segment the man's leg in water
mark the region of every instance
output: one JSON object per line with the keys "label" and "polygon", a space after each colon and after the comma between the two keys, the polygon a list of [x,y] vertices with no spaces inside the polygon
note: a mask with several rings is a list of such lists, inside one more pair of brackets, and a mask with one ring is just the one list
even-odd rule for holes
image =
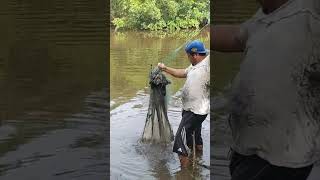
{"label": "man's leg in water", "polygon": [[198,152],[202,152],[203,148],[203,143],[201,135],[202,122],[195,130],[195,139],[196,149]]}
{"label": "man's leg in water", "polygon": [[179,153],[177,154],[179,155],[188,156],[187,144],[186,137],[187,139],[186,130],[186,126],[190,126],[190,123],[192,116],[191,112],[185,111],[183,111],[182,114],[182,119],[179,126],[175,136],[174,141],[173,152]]}
{"label": "man's leg in water", "polygon": [[229,167],[232,178],[232,180],[288,180],[306,180],[310,173],[313,166],[312,165],[300,168],[290,168],[275,166],[271,164],[265,160],[255,155],[245,156],[233,151],[231,157],[231,159]]}
{"label": "man's leg in water", "polygon": [[[193,149],[193,133],[195,133],[195,139],[196,149],[198,150],[202,150],[203,141],[202,140],[201,133],[202,123],[205,119],[207,115],[199,115],[195,114],[194,122],[193,120],[192,122],[192,126],[191,128],[187,130],[187,144],[190,149]],[[201,149],[200,147],[201,145]]]}
{"label": "man's leg in water", "polygon": [[203,122],[206,116],[207,115],[198,115],[193,113],[189,111],[183,111],[182,115],[182,119],[181,121],[175,137],[173,149],[173,152],[176,152],[179,156],[180,161],[182,166],[184,167],[188,165],[188,146],[192,146],[192,134],[196,127]]}

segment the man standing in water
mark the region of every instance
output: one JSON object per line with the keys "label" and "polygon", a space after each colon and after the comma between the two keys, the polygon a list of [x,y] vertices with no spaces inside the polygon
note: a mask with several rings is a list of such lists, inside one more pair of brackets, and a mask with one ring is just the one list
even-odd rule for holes
{"label": "man standing in water", "polygon": [[233,139],[231,159],[229,168],[233,180],[247,180],[251,179],[260,180],[306,180],[310,173],[314,163],[320,159],[320,46],[320,31],[319,0],[258,0],[262,7],[252,18],[239,26],[235,25],[229,26],[212,26],[211,46],[212,50],[226,52],[244,52],[244,58],[240,70],[233,84],[230,99],[230,113],[229,122]]}
{"label": "man standing in water", "polygon": [[182,114],[182,118],[174,140],[173,152],[176,152],[179,156],[180,162],[182,167],[187,167],[189,163],[188,154],[193,147],[193,141],[192,136],[195,131],[195,146],[196,150],[201,152],[203,148],[203,144],[201,136],[201,126],[206,117],[209,112],[210,108],[209,89],[210,77],[210,73],[209,56],[207,51],[203,43],[197,40],[187,43],[185,50],[189,60],[191,64],[188,68],[184,69],[176,69],[166,66],[162,63],[158,63],[158,67],[165,72],[170,74],[175,77],[180,78],[186,78],[186,81],[182,90],[182,103],[183,109]]}

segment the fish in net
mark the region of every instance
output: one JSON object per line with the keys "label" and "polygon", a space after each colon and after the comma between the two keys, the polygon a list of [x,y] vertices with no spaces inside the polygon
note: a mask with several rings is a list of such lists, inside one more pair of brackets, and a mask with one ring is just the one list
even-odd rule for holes
{"label": "fish in net", "polygon": [[154,68],[151,72],[149,77],[150,91],[149,107],[142,137],[142,141],[146,142],[163,143],[169,143],[173,141],[174,136],[168,119],[167,112],[166,91],[166,87],[170,82],[165,76],[159,68]]}

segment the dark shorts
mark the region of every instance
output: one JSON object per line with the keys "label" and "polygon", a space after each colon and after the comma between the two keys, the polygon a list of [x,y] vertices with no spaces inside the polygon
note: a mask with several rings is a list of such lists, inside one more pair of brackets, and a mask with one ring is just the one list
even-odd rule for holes
{"label": "dark shorts", "polygon": [[232,178],[232,180],[306,180],[310,173],[313,165],[308,166],[300,168],[291,168],[275,166],[271,164],[265,160],[261,158],[256,155],[245,156],[238,153],[232,150],[231,155],[231,159],[229,167]]}
{"label": "dark shorts", "polygon": [[188,152],[187,149],[190,148],[190,150],[193,146],[193,142],[192,137],[194,131],[195,133],[195,144],[197,145],[201,145],[203,144],[201,135],[201,131],[202,123],[208,115],[202,115],[194,114],[193,112],[189,111],[184,111],[183,109],[182,114],[182,119],[180,123],[179,127],[176,133],[174,141],[173,152],[175,152],[179,154],[180,155],[188,156]]}

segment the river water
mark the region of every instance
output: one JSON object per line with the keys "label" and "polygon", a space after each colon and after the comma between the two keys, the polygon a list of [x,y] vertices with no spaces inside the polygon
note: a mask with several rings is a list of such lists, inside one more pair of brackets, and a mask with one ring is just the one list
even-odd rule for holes
{"label": "river water", "polygon": [[[162,61],[166,62],[169,67],[186,68],[189,64],[183,49],[179,51],[176,59],[169,61],[165,60],[167,56],[186,41],[187,37],[181,35],[172,35],[164,36],[143,32],[113,32],[110,37],[111,45],[110,57],[111,63],[111,70],[110,83],[111,87],[110,138],[110,163],[111,179],[205,179],[209,179],[210,174],[210,170],[198,165],[192,168],[181,170],[179,161],[177,155],[171,152],[173,144],[166,145],[157,145],[145,144],[140,142],[146,118],[149,98],[148,77],[151,65],[155,66],[158,62]],[[172,83],[167,88],[169,96],[168,113],[169,120],[175,134],[181,119],[181,104],[179,90],[185,81],[181,79],[175,79],[167,75]],[[202,133],[204,144],[204,151],[197,161],[201,164],[210,165],[210,116],[203,122]],[[206,29],[197,38],[204,40],[208,49],[209,47],[209,31]]]}
{"label": "river water", "polygon": [[106,32],[104,12],[106,7],[100,6],[102,2],[83,0],[49,0],[43,1],[39,0],[9,1],[3,0],[0,4],[0,19],[1,23],[0,34],[1,39],[0,50],[0,180],[38,179],[48,180],[53,179],[65,180],[76,179],[107,179],[106,174],[108,169],[106,128],[107,110],[109,105],[107,101],[106,60]]}
{"label": "river water", "polygon": [[[1,23],[0,34],[0,171],[0,180],[40,179],[67,180],[107,179],[109,146],[111,159],[111,179],[209,179],[210,171],[201,166],[181,171],[177,156],[171,152],[172,145],[162,146],[143,144],[139,142],[145,121],[149,99],[148,76],[150,65],[154,65],[187,40],[184,36],[176,35],[164,37],[144,32],[111,33],[110,38],[110,94],[111,102],[107,101],[108,97],[107,78],[107,65],[106,61],[108,54],[106,47],[105,7],[101,5],[106,2],[101,0],[90,1],[86,0],[48,0],[44,1],[38,0],[2,0],[0,4],[0,19]],[[224,92],[239,69],[241,54],[214,53],[211,72],[214,84],[211,94],[212,101],[215,108],[211,112],[211,123],[209,116],[203,124],[204,154],[197,159],[200,164],[209,165],[211,160],[212,174],[215,180],[230,179],[227,154],[231,140],[226,117]],[[249,17],[255,12],[257,5],[254,0],[231,0],[229,1],[215,1],[214,10],[215,24],[238,23]],[[172,84],[167,88],[170,97],[168,113],[170,122],[175,133],[181,117],[181,104],[178,91],[185,81],[171,78]],[[168,62],[168,66],[184,68],[189,65],[184,54],[180,52],[176,60]],[[110,118],[110,147],[108,143],[108,128],[106,124],[109,106],[111,106]],[[204,31],[201,35],[209,48],[208,32]],[[316,180],[318,165],[312,172],[309,180]]]}

